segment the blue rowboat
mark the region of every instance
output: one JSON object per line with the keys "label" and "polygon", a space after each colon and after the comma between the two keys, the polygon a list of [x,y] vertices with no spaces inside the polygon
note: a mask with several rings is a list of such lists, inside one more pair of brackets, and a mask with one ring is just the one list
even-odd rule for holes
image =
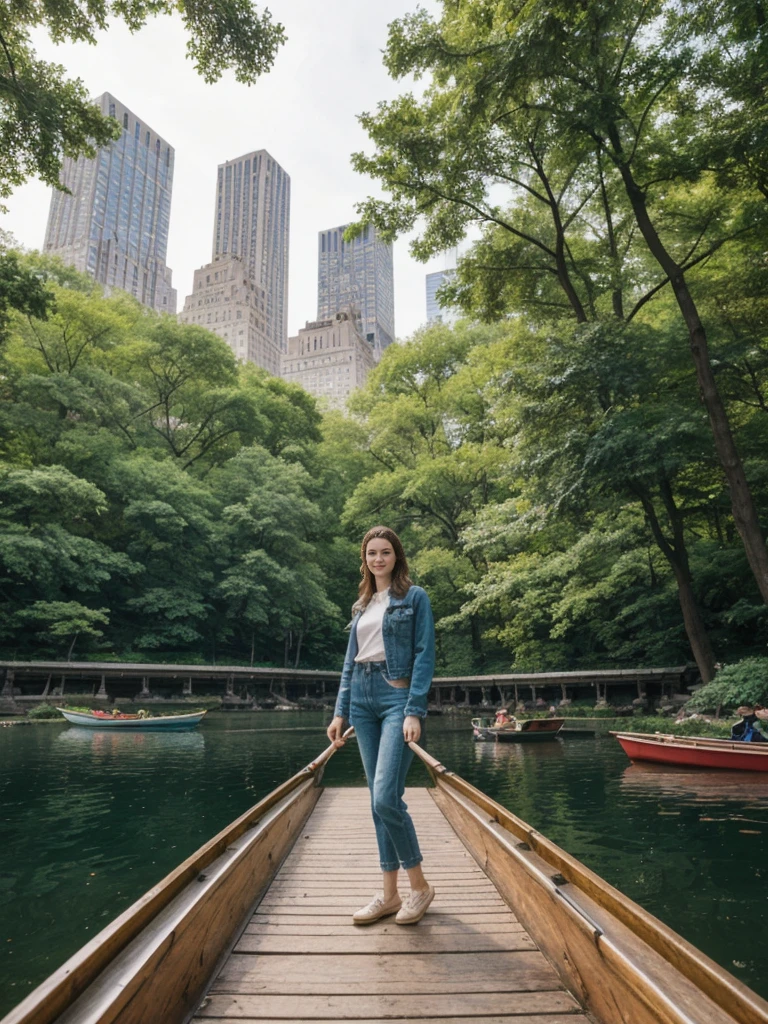
{"label": "blue rowboat", "polygon": [[207,712],[203,711],[178,715],[140,717],[136,715],[117,717],[103,716],[85,712],[75,711],[59,708],[66,720],[75,725],[101,729],[120,729],[165,730],[172,731],[188,729],[197,726]]}

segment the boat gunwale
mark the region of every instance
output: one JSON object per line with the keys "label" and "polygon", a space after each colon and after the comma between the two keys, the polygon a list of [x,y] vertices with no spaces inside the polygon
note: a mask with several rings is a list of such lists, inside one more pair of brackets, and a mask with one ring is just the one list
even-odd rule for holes
{"label": "boat gunwale", "polygon": [[572,884],[662,957],[728,1014],[735,1001],[742,1013],[741,1022],[768,1022],[768,1002],[676,932],[574,857],[426,752],[415,742],[409,746],[425,765],[436,785],[455,790],[488,815],[501,827],[523,842],[566,882]]}
{"label": "boat gunwale", "polygon": [[316,758],[278,786],[200,847],[106,926],[55,970],[1,1020],[0,1024],[45,1024],[56,1019],[71,1006],[128,945],[191,883],[212,863],[286,797],[312,778],[318,783],[325,765],[337,748],[332,744]]}

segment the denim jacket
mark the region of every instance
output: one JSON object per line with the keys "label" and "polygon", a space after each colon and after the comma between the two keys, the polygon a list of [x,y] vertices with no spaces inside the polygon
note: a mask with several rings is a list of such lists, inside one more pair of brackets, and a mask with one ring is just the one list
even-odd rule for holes
{"label": "denim jacket", "polygon": [[[408,699],[404,709],[404,716],[426,717],[427,711],[427,695],[431,685],[435,667],[435,643],[434,622],[429,598],[424,589],[415,585],[411,587],[402,599],[390,594],[390,601],[383,618],[382,629],[388,679],[410,679]],[[357,626],[361,613],[358,612],[353,619],[334,714],[345,719],[349,717],[351,681],[358,649],[357,640]]]}

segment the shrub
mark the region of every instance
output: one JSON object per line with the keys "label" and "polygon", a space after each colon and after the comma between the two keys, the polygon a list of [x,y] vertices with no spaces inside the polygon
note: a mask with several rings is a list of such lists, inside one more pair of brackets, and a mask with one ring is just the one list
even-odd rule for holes
{"label": "shrub", "polygon": [[646,716],[628,719],[626,724],[622,723],[619,731],[624,732],[659,733],[687,736],[707,736],[717,738],[728,738],[730,734],[730,724],[725,722],[714,722],[701,718],[687,719],[678,723],[671,719],[657,716]]}
{"label": "shrub", "polygon": [[686,706],[690,709],[705,711],[716,711],[721,708],[735,708],[742,704],[751,704],[759,703],[768,705],[768,657],[751,657],[720,669],[714,680],[696,692]]}
{"label": "shrub", "polygon": [[64,720],[58,709],[46,703],[41,703],[31,708],[27,713],[27,718],[35,720],[51,720],[55,719]]}

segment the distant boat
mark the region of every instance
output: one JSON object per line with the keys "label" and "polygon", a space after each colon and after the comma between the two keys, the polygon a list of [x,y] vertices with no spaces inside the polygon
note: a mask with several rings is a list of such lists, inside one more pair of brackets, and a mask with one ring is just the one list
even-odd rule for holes
{"label": "distant boat", "polygon": [[481,741],[523,743],[538,742],[554,740],[560,731],[564,723],[564,718],[531,719],[514,721],[505,727],[495,727],[489,723],[491,719],[473,718],[472,722],[474,739]]}
{"label": "distant boat", "polygon": [[137,714],[122,714],[118,717],[101,713],[75,711],[59,708],[66,720],[75,725],[101,729],[182,730],[192,728],[198,725],[206,713],[206,710],[178,715],[154,716],[141,717]]}
{"label": "distant boat", "polygon": [[650,734],[610,732],[616,738],[631,761],[649,761],[663,764],[750,771],[768,771],[768,744],[755,743],[699,737],[685,737],[666,734]]}

